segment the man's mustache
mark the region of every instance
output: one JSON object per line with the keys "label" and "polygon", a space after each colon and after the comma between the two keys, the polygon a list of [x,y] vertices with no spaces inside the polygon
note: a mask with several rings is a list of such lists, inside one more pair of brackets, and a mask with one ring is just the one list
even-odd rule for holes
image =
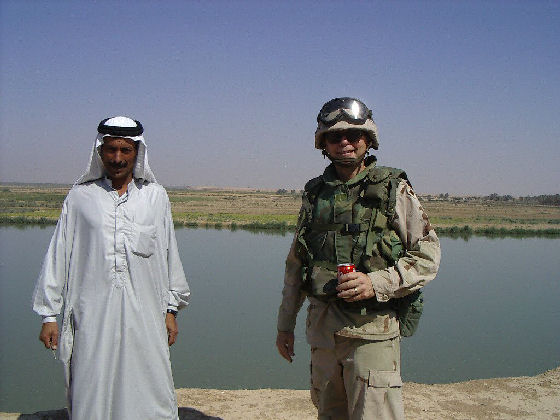
{"label": "man's mustache", "polygon": [[112,168],[119,169],[124,168],[126,167],[128,163],[126,161],[122,161],[120,162],[109,162],[109,166]]}

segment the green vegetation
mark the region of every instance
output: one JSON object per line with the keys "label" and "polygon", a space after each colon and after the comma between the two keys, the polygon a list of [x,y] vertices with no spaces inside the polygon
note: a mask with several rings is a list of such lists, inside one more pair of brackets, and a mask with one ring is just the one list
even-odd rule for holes
{"label": "green vegetation", "polygon": [[560,194],[550,195],[528,196],[515,198],[510,195],[501,196],[495,193],[494,193],[482,198],[488,200],[495,201],[518,202],[526,204],[543,205],[560,206]]}
{"label": "green vegetation", "polygon": [[[507,236],[522,237],[531,236],[560,237],[560,207],[555,203],[559,195],[515,198],[495,194],[485,197],[450,197],[447,193],[437,196],[420,196],[423,206],[430,217],[430,221],[440,236],[469,238],[472,234],[492,237]],[[295,230],[300,203],[300,191],[281,189],[274,191],[219,189],[183,189],[169,188],[168,192],[172,207],[173,220],[176,226],[190,228],[199,227],[236,230],[241,229],[266,232],[285,233]],[[39,185],[3,185],[0,189],[0,224],[21,225],[47,225],[56,223],[69,186]]]}
{"label": "green vegetation", "polygon": [[0,225],[7,225],[5,224],[14,225],[43,225],[56,224],[58,218],[52,218],[31,216],[27,216],[21,215],[17,216],[12,216],[0,215]]}
{"label": "green vegetation", "polygon": [[0,193],[0,204],[1,202],[0,212],[4,213],[16,209],[33,207],[34,208],[60,208],[66,195],[66,192],[57,193],[59,192],[11,192],[13,191],[3,189]]}
{"label": "green vegetation", "polygon": [[173,211],[173,218],[177,223],[186,222],[208,222],[212,224],[217,223],[223,223],[227,224],[236,223],[250,223],[254,222],[261,223],[277,223],[275,222],[286,223],[293,222],[294,227],[298,217],[294,215],[271,215],[267,214],[257,215],[253,215],[230,213],[210,213],[194,212],[190,213]]}
{"label": "green vegetation", "polygon": [[439,236],[456,237],[470,237],[476,235],[476,236],[495,237],[551,237],[560,236],[560,229],[549,228],[545,229],[501,228],[494,227],[476,228],[474,229],[467,225],[463,226],[437,227],[436,231]]}

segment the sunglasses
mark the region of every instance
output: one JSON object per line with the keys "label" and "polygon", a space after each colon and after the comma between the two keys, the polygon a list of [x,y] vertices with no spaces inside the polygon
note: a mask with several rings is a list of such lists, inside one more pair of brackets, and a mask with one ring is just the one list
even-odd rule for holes
{"label": "sunglasses", "polygon": [[342,131],[338,131],[328,132],[324,134],[324,140],[330,144],[336,144],[341,142],[344,137],[351,143],[358,142],[361,138],[366,136],[365,132],[361,130],[344,130]]}

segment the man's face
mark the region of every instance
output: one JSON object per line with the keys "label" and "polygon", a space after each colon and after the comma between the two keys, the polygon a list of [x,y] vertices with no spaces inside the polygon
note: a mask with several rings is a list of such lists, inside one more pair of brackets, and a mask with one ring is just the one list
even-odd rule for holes
{"label": "man's face", "polygon": [[341,159],[345,158],[350,159],[361,157],[366,153],[368,146],[368,137],[362,130],[343,130],[341,131],[327,132],[324,136],[325,151],[334,159]]}
{"label": "man's face", "polygon": [[101,158],[108,176],[112,180],[131,180],[133,175],[133,170],[137,154],[137,149],[134,141],[130,139],[115,137],[105,137],[102,145],[100,151]]}

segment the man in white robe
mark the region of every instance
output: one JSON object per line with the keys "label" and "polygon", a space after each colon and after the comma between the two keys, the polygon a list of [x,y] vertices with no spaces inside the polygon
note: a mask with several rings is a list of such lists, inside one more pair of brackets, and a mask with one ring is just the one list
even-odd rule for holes
{"label": "man in white robe", "polygon": [[[69,414],[72,420],[178,419],[177,404],[170,364],[169,348],[175,341],[178,332],[176,320],[177,311],[186,306],[190,293],[178,252],[168,196],[164,188],[158,184],[149,166],[142,126],[139,122],[126,117],[114,117],[101,121],[88,167],[69,192],[64,202],[61,215],[49,246],[33,296],[33,310],[44,318],[40,339],[48,349],[58,350],[60,360],[64,363]],[[56,317],[62,310],[62,327],[59,335]]]}

